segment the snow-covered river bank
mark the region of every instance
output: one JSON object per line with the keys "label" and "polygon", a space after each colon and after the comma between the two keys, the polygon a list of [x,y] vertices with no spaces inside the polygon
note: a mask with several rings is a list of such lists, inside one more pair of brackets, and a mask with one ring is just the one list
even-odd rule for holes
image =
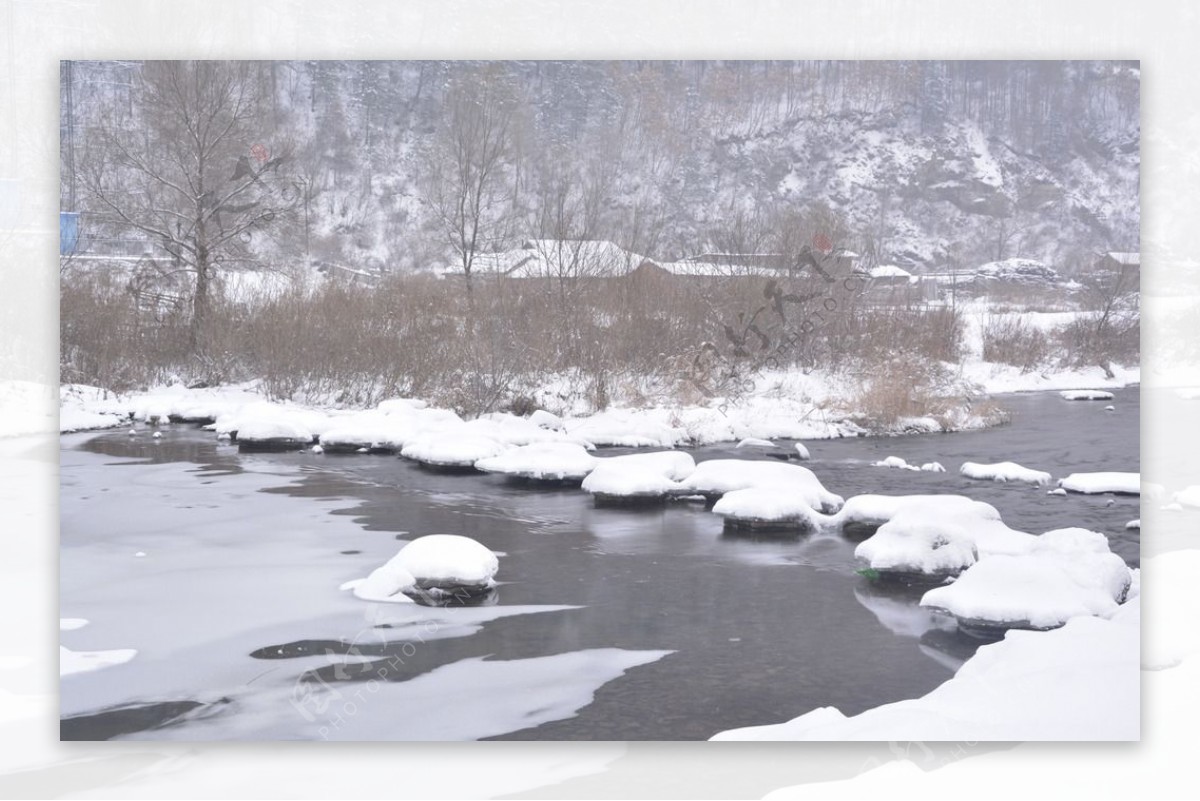
{"label": "snow-covered river bank", "polygon": [[[917,603],[921,594],[874,585],[855,573],[854,543],[835,535],[766,540],[725,535],[720,518],[693,502],[648,509],[596,508],[580,489],[530,489],[489,474],[434,474],[393,456],[299,452],[248,454],[191,426],[174,425],[157,438],[118,431],[62,436],[61,617],[76,620],[63,628],[64,665],[115,664],[63,677],[62,712],[66,737],[397,739],[698,739],[737,727],[777,723],[829,705],[848,715],[927,693],[950,678],[980,644]],[[1010,527],[1035,533],[1074,525],[1100,531],[1130,566],[1138,564],[1138,499],[1124,496],[1051,495],[1035,484],[976,481],[957,474],[960,463],[1014,461],[1061,477],[1078,472],[1137,471],[1138,390],[1117,390],[1112,404],[1065,401],[1056,394],[1007,395],[1011,426],[967,433],[895,438],[852,438],[810,442],[810,468],[839,495],[959,493],[992,504]],[[337,588],[388,560],[402,541],[433,533],[466,533],[501,555],[497,589],[489,605],[451,608],[367,603]],[[695,458],[767,458],[765,452],[725,445],[693,449]],[[945,474],[873,467],[890,454],[914,464],[941,461]]]}

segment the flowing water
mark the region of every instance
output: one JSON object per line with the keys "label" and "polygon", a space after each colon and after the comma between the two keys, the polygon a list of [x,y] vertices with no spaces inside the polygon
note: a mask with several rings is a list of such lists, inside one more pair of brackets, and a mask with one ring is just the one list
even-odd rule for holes
{"label": "flowing water", "polygon": [[[832,534],[790,540],[732,537],[702,504],[679,502],[655,509],[596,508],[581,490],[532,488],[496,476],[435,474],[393,456],[242,453],[195,428],[173,425],[160,440],[121,431],[63,436],[61,459],[61,615],[90,621],[60,638],[71,651],[138,650],[127,663],[63,677],[61,699],[64,739],[140,738],[205,739],[702,739],[730,727],[779,722],[825,705],[849,713],[926,693],[946,680],[980,644],[916,605],[919,593],[873,585],[855,573],[854,543]],[[968,480],[956,473],[962,461],[1015,461],[1061,478],[1074,471],[1138,471],[1138,390],[1132,387],[1109,402],[1065,402],[1054,392],[999,397],[1012,414],[1012,424],[982,432],[808,442],[812,468],[827,488],[841,495],[959,493],[993,504],[1011,527],[1035,533],[1072,525],[1102,531],[1129,565],[1138,565],[1137,497],[1047,495],[1046,488]],[[464,533],[500,553],[499,589],[479,605],[440,607],[362,602],[338,585],[369,573],[412,537],[435,533]],[[948,473],[924,473],[870,466],[887,455],[946,465]],[[693,449],[695,458],[770,458],[766,452],[722,446]]]}

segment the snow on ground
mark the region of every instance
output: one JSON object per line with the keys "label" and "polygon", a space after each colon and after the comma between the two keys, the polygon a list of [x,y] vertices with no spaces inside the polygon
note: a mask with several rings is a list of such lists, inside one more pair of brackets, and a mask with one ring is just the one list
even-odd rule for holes
{"label": "snow on ground", "polygon": [[541,442],[517,447],[495,456],[479,460],[474,464],[478,470],[534,480],[551,481],[580,481],[593,471],[600,460],[588,452],[584,446],[571,442]]}
{"label": "snow on ground", "polygon": [[635,454],[598,459],[595,467],[582,483],[582,489],[600,498],[648,499],[661,498],[679,489],[679,480],[688,477],[697,467],[690,454],[680,451],[661,451],[651,453]]}
{"label": "snow on ground", "polygon": [[1124,472],[1087,472],[1085,473],[1073,473],[1058,482],[1060,487],[1071,492],[1088,494],[1115,493],[1136,495],[1140,494],[1141,489],[1140,480],[1140,473]]}
{"label": "snow on ground", "polygon": [[[55,391],[53,385],[19,380],[0,380],[0,436],[16,436],[45,431],[53,430],[55,411],[54,407]],[[76,428],[89,426],[79,424],[87,421],[82,419],[69,422]]]}
{"label": "snow on ground", "polygon": [[1031,469],[1013,462],[1004,462],[988,464],[971,462],[965,462],[960,468],[960,473],[968,478],[1001,482],[1026,482],[1041,485],[1048,485],[1052,479],[1050,473]]}
{"label": "snow on ground", "polygon": [[1072,390],[1064,390],[1059,393],[1062,398],[1071,401],[1087,401],[1112,400],[1114,396],[1111,392],[1101,390],[1083,389],[1074,389]]}
{"label": "snow on ground", "polygon": [[843,506],[843,498],[826,490],[813,472],[806,467],[775,461],[756,461],[733,459],[716,459],[701,462],[692,474],[680,481],[681,492],[714,497],[738,490],[754,488],[773,490],[782,495],[792,495],[794,499],[826,514],[833,514]]}
{"label": "snow on ground", "polygon": [[981,560],[963,572],[953,584],[929,590],[921,599],[921,605],[951,614],[963,624],[973,627],[1055,628],[1073,617],[1088,615],[1110,617],[1124,599],[1131,581],[1129,569],[1121,558],[1110,551],[1106,537],[1100,533],[1078,528],[1053,530],[1036,538],[1026,553],[1011,555],[997,555]]}
{"label": "snow on ground", "polygon": [[833,707],[822,707],[781,724],[734,729],[716,734],[714,740],[892,741],[897,742],[978,741],[1078,741],[1138,739],[1140,728],[1140,600],[1127,602],[1111,619],[1080,617],[1053,631],[1009,631],[1002,641],[981,647],[951,679],[921,698],[883,705],[849,718]]}

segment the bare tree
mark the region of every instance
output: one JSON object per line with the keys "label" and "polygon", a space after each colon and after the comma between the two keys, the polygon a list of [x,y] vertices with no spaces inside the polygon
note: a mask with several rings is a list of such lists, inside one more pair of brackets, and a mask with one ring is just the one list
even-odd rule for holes
{"label": "bare tree", "polygon": [[447,90],[444,110],[423,192],[440,230],[464,272],[469,302],[473,302],[472,280],[476,257],[504,239],[513,216],[512,186],[504,177],[512,152],[512,132],[516,100],[499,67],[493,65],[466,72],[451,83]]}
{"label": "bare tree", "polygon": [[146,62],[134,84],[135,116],[123,124],[111,116],[103,118],[90,145],[83,180],[90,207],[119,227],[140,231],[174,258],[172,273],[189,273],[195,278],[191,298],[190,346],[194,353],[203,353],[211,300],[210,292],[216,266],[246,257],[250,239],[291,204],[281,189],[278,171],[287,154],[270,154],[259,130],[261,90],[252,62]]}

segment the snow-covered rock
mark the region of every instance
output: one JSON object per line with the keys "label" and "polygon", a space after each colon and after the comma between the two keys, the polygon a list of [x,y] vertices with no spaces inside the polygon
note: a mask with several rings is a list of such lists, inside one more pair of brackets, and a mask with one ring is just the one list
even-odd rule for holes
{"label": "snow-covered rock", "polygon": [[490,437],[481,434],[465,433],[460,429],[421,435],[415,438],[403,447],[400,453],[403,457],[431,467],[450,469],[474,469],[476,462],[498,455],[508,449],[508,446]]}
{"label": "snow-covered rock", "polygon": [[953,615],[966,630],[1014,628],[1046,629],[1061,626],[1070,618],[1082,615],[1111,616],[1124,600],[1131,581],[1129,569],[1121,558],[1111,552],[1103,534],[1078,528],[1053,530],[1041,535],[1024,554],[999,555],[980,560],[960,575],[953,584],[931,590],[922,597],[920,604]]}
{"label": "snow-covered rock", "polygon": [[843,498],[825,489],[814,473],[806,467],[775,461],[759,461],[732,459],[716,459],[699,463],[691,474],[680,482],[680,490],[687,494],[704,495],[712,500],[731,491],[754,488],[773,489],[782,493],[792,493],[798,501],[825,514],[835,513],[842,507]]}
{"label": "snow-covered rock", "polygon": [[[875,494],[861,494],[848,498],[839,512],[830,519],[830,523],[849,536],[870,534],[905,508],[918,508],[931,514],[935,512],[950,514],[961,512],[974,512],[976,501],[961,495],[917,495],[891,496]],[[1000,515],[991,505],[982,504],[992,511],[987,514]]]}
{"label": "snow-covered rock", "polygon": [[921,464],[920,470],[926,472],[935,472],[942,473],[946,472],[946,468],[939,462],[932,462]]}
{"label": "snow-covered rock", "polygon": [[736,448],[752,447],[759,448],[775,448],[778,446],[769,440],[760,438],[748,437],[741,440],[737,443]]}
{"label": "snow-covered rock", "polygon": [[1140,494],[1140,473],[1126,472],[1089,472],[1087,473],[1073,473],[1058,482],[1060,487],[1070,492],[1089,494],[1111,493],[1135,495]]}
{"label": "snow-covered rock", "polygon": [[688,453],[680,451],[664,451],[651,453],[628,455],[599,459],[597,465],[583,481],[581,487],[593,496],[598,503],[634,503],[663,499],[679,490],[679,479],[688,477],[696,468],[695,462]]}
{"label": "snow-covered rock", "polygon": [[1125,528],[1130,530],[1135,529],[1140,530],[1140,517],[1139,519],[1135,519],[1126,523]]}
{"label": "snow-covered rock", "polygon": [[574,437],[601,446],[628,447],[661,447],[670,448],[685,441],[687,436],[683,430],[657,422],[648,415],[627,410],[609,410],[586,417],[564,421],[564,430]]}
{"label": "snow-covered rock", "polygon": [[1050,473],[1031,469],[1016,463],[1007,461],[993,464],[966,462],[960,467],[960,473],[968,478],[1001,482],[1026,482],[1041,485],[1048,485],[1052,479]]}
{"label": "snow-covered rock", "polygon": [[367,578],[342,584],[342,589],[352,590],[357,597],[370,601],[409,602],[413,599],[404,594],[425,591],[450,592],[460,590],[479,592],[494,586],[494,577],[498,569],[498,560],[495,554],[477,541],[461,535],[438,534],[420,537],[405,545],[393,558],[370,574]]}
{"label": "snow-covered rock", "polygon": [[794,446],[800,461],[807,461],[811,459],[810,453],[807,447],[802,442],[796,442]]}
{"label": "snow-covered rock", "polygon": [[592,472],[600,460],[591,454],[581,445],[569,442],[541,442],[513,448],[498,455],[482,459],[475,463],[476,469],[530,480],[562,482],[579,482]]}
{"label": "snow-covered rock", "polygon": [[714,504],[712,511],[725,519],[726,528],[749,530],[794,530],[807,533],[816,530],[821,524],[823,516],[814,510],[801,498],[787,490],[767,486],[736,490],[726,493]]}
{"label": "snow-covered rock", "polygon": [[532,424],[542,428],[555,431],[562,431],[564,426],[562,419],[556,415],[544,410],[538,409],[531,413],[527,419]]}
{"label": "snow-covered rock", "polygon": [[1064,390],[1059,393],[1062,398],[1072,401],[1088,401],[1111,400],[1115,397],[1112,392],[1102,390],[1086,389],[1075,389],[1073,390]]}
{"label": "snow-covered rock", "polygon": [[290,450],[309,446],[313,440],[313,434],[311,430],[299,422],[288,418],[278,419],[271,419],[263,417],[255,417],[239,423],[237,431],[237,440],[240,450]]}
{"label": "snow-covered rock", "polygon": [[908,464],[903,458],[895,456],[889,456],[884,459],[879,461],[873,462],[872,466],[898,469],[911,470],[915,471],[919,469],[915,466]]}
{"label": "snow-covered rock", "polygon": [[[856,546],[855,555],[884,578],[938,580],[957,575],[987,555],[1023,553],[1031,547],[1034,539],[1031,535],[1011,529],[1004,524],[997,510],[988,504],[957,496],[913,496],[887,509],[888,502],[877,500],[885,496],[867,496],[873,499],[862,504],[866,512],[893,512],[872,536]],[[864,511],[855,510],[858,516],[865,517]]]}

